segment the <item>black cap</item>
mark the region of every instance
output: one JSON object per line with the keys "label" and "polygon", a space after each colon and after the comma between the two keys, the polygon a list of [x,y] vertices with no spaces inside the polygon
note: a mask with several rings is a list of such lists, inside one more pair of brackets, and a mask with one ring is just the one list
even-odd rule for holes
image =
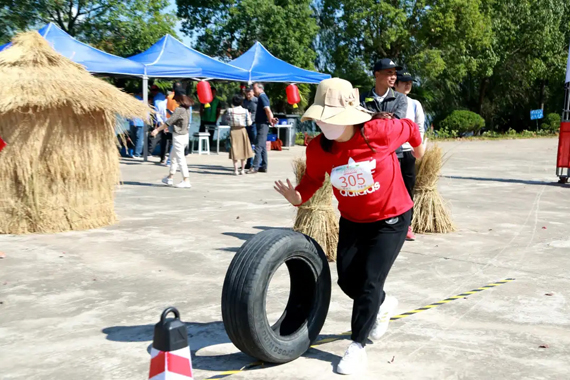
{"label": "black cap", "polygon": [[186,94],[186,93],[184,89],[182,88],[178,88],[174,90],[175,96],[187,95]]}
{"label": "black cap", "polygon": [[414,80],[411,74],[406,70],[401,69],[403,70],[397,70],[397,80],[400,82],[410,82],[414,81]]}
{"label": "black cap", "polygon": [[404,69],[400,66],[397,66],[392,60],[388,58],[384,58],[376,62],[375,66],[374,64],[373,72],[379,71],[387,69],[393,69],[400,70]]}

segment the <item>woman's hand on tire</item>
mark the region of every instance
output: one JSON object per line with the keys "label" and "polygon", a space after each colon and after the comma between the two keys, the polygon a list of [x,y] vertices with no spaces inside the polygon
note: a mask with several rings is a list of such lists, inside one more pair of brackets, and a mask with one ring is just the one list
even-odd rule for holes
{"label": "woman's hand on tire", "polygon": [[302,199],[301,195],[295,188],[292,184],[288,178],[287,180],[287,184],[285,184],[281,181],[276,181],[274,188],[278,192],[288,201],[294,206],[298,206],[302,203]]}

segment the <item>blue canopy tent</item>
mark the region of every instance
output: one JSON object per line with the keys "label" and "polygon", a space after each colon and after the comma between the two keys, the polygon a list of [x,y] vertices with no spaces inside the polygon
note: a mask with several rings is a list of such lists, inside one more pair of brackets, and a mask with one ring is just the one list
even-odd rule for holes
{"label": "blue canopy tent", "polygon": [[263,82],[276,82],[299,83],[318,83],[331,77],[330,75],[302,69],[292,65],[275,57],[260,43],[256,42],[250,49],[239,57],[229,63],[233,65],[248,71],[249,75],[247,82],[251,83],[256,81]]}
{"label": "blue canopy tent", "polygon": [[144,65],[144,74],[149,77],[164,78],[218,79],[223,80],[240,81],[244,82],[248,80],[248,72],[242,69],[236,67],[216,60],[193,49],[185,45],[172,36],[167,34],[147,50],[139,54],[128,58],[131,60]]}
{"label": "blue canopy tent", "polygon": [[[222,80],[241,81],[246,82],[249,75],[247,71],[224,63],[216,60],[193,49],[185,45],[172,36],[167,34],[148,49],[141,53],[128,58],[144,66],[143,85],[143,98],[146,103],[148,96],[147,84],[149,77],[162,78],[221,79]],[[145,143],[143,156],[146,162],[148,152],[147,139],[145,139]]]}
{"label": "blue canopy tent", "polygon": [[[68,34],[53,23],[50,23],[37,31],[38,33],[47,40],[54,50],[73,61],[84,66],[91,74],[98,74],[135,76],[142,77],[145,68],[139,63],[104,52],[77,40]],[[0,51],[10,47],[12,43],[10,43],[0,46]]]}

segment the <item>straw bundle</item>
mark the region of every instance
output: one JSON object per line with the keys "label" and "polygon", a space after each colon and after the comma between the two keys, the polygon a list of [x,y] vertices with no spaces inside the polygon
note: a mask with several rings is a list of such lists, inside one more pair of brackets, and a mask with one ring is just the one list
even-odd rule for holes
{"label": "straw bundle", "polygon": [[[302,233],[311,237],[317,241],[325,253],[329,261],[335,261],[338,241],[338,236],[339,230],[338,219],[332,204],[333,191],[328,174],[323,185],[313,196],[310,200],[298,208],[294,228],[294,230]],[[299,184],[306,170],[306,164],[305,160],[298,158],[293,161],[293,165],[297,182]]]}
{"label": "straw bundle", "polygon": [[115,142],[114,128],[117,114],[128,118],[148,116],[149,107],[105,82],[90,75],[83,67],[56,53],[36,31],[18,35],[13,40],[13,46],[0,53],[0,74],[3,84],[0,88],[0,135],[8,144],[0,154],[0,233],[56,232],[94,228],[110,224],[116,221],[114,210],[114,191],[119,179],[119,157]]}
{"label": "straw bundle", "polygon": [[414,214],[412,222],[412,227],[415,232],[422,233],[446,233],[455,231],[455,227],[442,198],[437,189],[437,184],[443,163],[442,149],[436,145],[430,145],[422,159],[416,162],[416,171],[417,175],[416,184],[414,190]]}

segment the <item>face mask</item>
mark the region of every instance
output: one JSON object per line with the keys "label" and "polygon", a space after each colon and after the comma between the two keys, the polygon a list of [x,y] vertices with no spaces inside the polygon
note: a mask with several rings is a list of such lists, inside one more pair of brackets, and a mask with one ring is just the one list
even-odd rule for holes
{"label": "face mask", "polygon": [[345,131],[347,127],[347,126],[338,125],[334,124],[329,124],[325,122],[321,121],[316,121],[317,124],[322,131],[324,136],[328,139],[331,140],[335,140],[342,136]]}

